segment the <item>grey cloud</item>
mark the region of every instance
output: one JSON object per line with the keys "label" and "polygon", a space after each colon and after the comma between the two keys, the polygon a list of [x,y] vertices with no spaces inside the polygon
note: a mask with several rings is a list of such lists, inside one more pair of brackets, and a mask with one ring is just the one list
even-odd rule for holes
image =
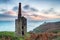
{"label": "grey cloud", "polygon": [[33,11],[39,11],[37,9],[29,6],[30,5],[25,5],[23,8],[28,11],[28,10]]}
{"label": "grey cloud", "polygon": [[36,14],[32,14],[32,16],[36,16],[34,17],[40,16]]}
{"label": "grey cloud", "polygon": [[16,11],[18,10],[18,6],[14,6],[16,7],[12,7],[14,8],[11,10]]}
{"label": "grey cloud", "polygon": [[16,19],[18,17],[10,15],[9,16],[9,12],[8,15],[5,11],[5,13],[0,14],[0,21],[5,20],[3,21],[10,20],[8,21]]}
{"label": "grey cloud", "polygon": [[33,11],[38,11],[38,10],[34,8],[29,8]]}
{"label": "grey cloud", "polygon": [[54,8],[51,8],[47,11],[52,12],[54,11]]}
{"label": "grey cloud", "polygon": [[45,11],[44,12],[45,14],[49,14],[49,12]]}
{"label": "grey cloud", "polygon": [[4,17],[8,18],[6,17],[11,18],[9,17],[14,18],[17,16],[13,16],[6,14],[0,14],[0,18],[3,18],[1,17],[6,18]]}
{"label": "grey cloud", "polygon": [[29,5],[25,5],[23,8],[26,10],[30,9],[30,6]]}
{"label": "grey cloud", "polygon": [[57,16],[60,16],[60,14],[57,14]]}
{"label": "grey cloud", "polygon": [[8,10],[4,9],[0,9],[0,12],[6,12]]}
{"label": "grey cloud", "polygon": [[45,14],[50,14],[50,13],[54,14],[58,13],[53,9],[55,8],[51,8],[48,10],[43,10],[42,12]]}

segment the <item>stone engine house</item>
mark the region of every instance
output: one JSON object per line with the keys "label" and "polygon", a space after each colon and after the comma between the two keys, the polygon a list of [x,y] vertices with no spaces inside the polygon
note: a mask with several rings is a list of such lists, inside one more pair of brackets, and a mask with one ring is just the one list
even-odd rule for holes
{"label": "stone engine house", "polygon": [[21,3],[19,3],[18,13],[18,17],[15,21],[15,33],[17,37],[21,36],[25,36],[27,32],[27,19],[26,18],[22,16],[21,11]]}

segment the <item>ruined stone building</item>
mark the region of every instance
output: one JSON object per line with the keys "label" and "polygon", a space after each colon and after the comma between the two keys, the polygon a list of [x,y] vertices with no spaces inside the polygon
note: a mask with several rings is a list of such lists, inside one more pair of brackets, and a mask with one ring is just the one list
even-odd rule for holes
{"label": "ruined stone building", "polygon": [[22,36],[26,35],[27,31],[27,19],[26,18],[22,16],[21,11],[21,3],[19,3],[18,15],[18,19],[15,20],[15,30],[16,36],[19,36],[17,37]]}

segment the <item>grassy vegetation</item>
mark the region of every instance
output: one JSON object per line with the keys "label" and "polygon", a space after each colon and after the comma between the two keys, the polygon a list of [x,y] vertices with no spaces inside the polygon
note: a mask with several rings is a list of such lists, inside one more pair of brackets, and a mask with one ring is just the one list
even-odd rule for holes
{"label": "grassy vegetation", "polygon": [[60,37],[57,37],[53,40],[60,40]]}
{"label": "grassy vegetation", "polygon": [[5,36],[9,36],[14,37],[15,35],[15,33],[13,32],[0,32],[0,37]]}
{"label": "grassy vegetation", "polygon": [[55,33],[59,33],[60,31],[60,30],[55,30],[51,32]]}
{"label": "grassy vegetation", "polygon": [[[9,32],[3,31],[5,32],[0,32],[0,36],[0,40],[3,40],[1,38],[4,37],[9,37],[7,36],[11,37],[11,40],[25,40],[25,38],[30,36],[30,34],[28,32],[27,35],[24,37],[16,37],[14,32]],[[60,36],[56,36],[58,37],[54,38],[54,40],[60,40]],[[52,32],[56,33],[59,33],[60,31],[58,30],[56,30]]]}
{"label": "grassy vegetation", "polygon": [[0,32],[0,40],[1,40],[2,37],[11,37],[11,40],[24,40],[24,37],[15,37],[15,33],[13,32],[7,32],[3,31],[5,32]]}

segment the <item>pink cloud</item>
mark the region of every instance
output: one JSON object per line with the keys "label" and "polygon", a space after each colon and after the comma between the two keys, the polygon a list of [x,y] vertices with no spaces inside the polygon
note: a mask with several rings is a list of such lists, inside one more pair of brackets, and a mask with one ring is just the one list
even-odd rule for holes
{"label": "pink cloud", "polygon": [[22,12],[23,16],[24,16],[28,19],[33,20],[42,20],[47,19],[47,17],[40,15],[34,14],[31,12],[23,12],[25,11]]}
{"label": "pink cloud", "polygon": [[17,16],[17,13],[11,10],[6,12],[5,13],[5,14],[13,16]]}
{"label": "pink cloud", "polygon": [[21,12],[23,13],[23,17],[24,15],[27,19],[34,20],[46,20],[57,19],[58,18],[59,20],[60,16],[58,16],[51,14],[43,14],[45,13],[38,12],[34,14],[34,12]]}

